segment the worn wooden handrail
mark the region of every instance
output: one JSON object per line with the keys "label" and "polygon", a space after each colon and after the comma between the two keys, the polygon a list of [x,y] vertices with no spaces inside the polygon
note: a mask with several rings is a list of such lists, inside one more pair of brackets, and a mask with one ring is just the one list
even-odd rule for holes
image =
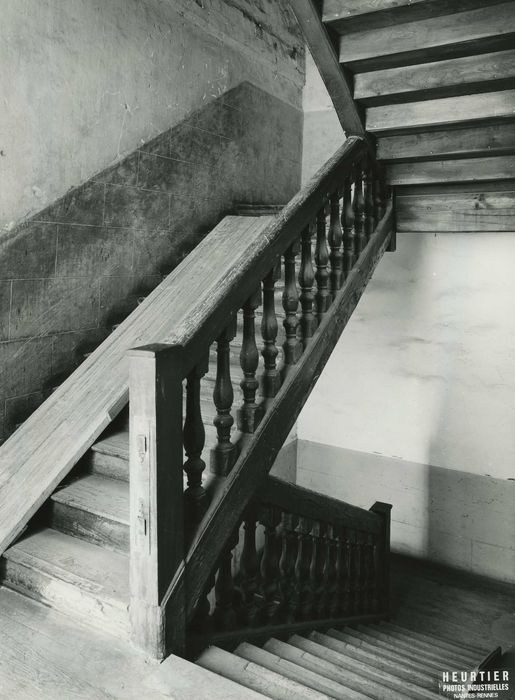
{"label": "worn wooden handrail", "polygon": [[[205,606],[205,593],[222,558],[218,579],[229,578],[230,560],[224,557],[235,529],[274,461],[384,251],[394,248],[392,202],[386,203],[384,180],[363,139],[354,136],[325,164],[302,191],[266,226],[249,226],[247,237],[232,227],[230,217],[212,232],[180,267],[175,279],[180,289],[178,305],[171,314],[178,320],[165,345],[140,347],[131,353],[130,450],[131,490],[131,574],[131,614],[134,640],[158,657],[171,650],[181,654],[185,647],[185,629]],[[209,494],[202,483],[204,439],[199,384],[207,369],[207,351],[216,339],[217,369],[214,396],[217,442],[211,453],[211,471],[217,475]],[[239,433],[231,439],[233,395],[229,345],[236,332],[236,311],[243,308],[243,336],[240,357],[244,401],[237,414]],[[379,534],[379,517],[360,509],[332,504],[336,526],[342,514],[372,536]],[[187,459],[185,465],[170,435],[164,435],[160,446],[160,430],[166,430],[161,414],[165,406],[172,417],[175,436],[183,417],[182,379],[188,379],[183,441]],[[283,323],[285,336],[281,366],[277,367],[277,325],[274,286],[284,260]],[[259,382],[256,373],[259,355],[255,340],[255,312],[261,305],[264,369]],[[189,479],[183,505],[170,490],[180,491],[179,482],[183,467]],[[269,497],[278,498],[287,492],[278,484]],[[199,282],[199,268],[209,272],[204,287]],[[144,586],[136,582],[139,569],[145,569]],[[167,502],[172,510],[161,516],[160,511]],[[161,305],[159,296],[147,303]],[[174,562],[171,568],[162,548]],[[262,399],[256,398],[260,382]],[[137,377],[146,373],[145,383]]]}

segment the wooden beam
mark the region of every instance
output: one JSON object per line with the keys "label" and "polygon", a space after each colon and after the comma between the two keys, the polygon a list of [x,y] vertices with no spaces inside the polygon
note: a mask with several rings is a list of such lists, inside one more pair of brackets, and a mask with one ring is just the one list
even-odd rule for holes
{"label": "wooden beam", "polygon": [[354,98],[367,106],[390,104],[416,99],[427,99],[511,88],[515,87],[515,49],[474,56],[469,56],[422,64],[406,66],[356,74],[355,79]]}
{"label": "wooden beam", "polygon": [[390,26],[394,24],[463,11],[474,8],[484,6],[484,0],[323,0],[323,22],[339,33]]}
{"label": "wooden beam", "polygon": [[515,171],[515,156],[501,156],[497,157],[463,159],[459,160],[452,160],[391,164],[387,166],[387,178],[390,185],[409,185],[445,182],[480,181],[485,180],[508,179],[513,178]]}
{"label": "wooden beam", "polygon": [[380,137],[377,141],[377,157],[381,160],[395,161],[424,159],[429,160],[448,158],[500,155],[508,155],[515,154],[515,121],[498,124],[485,125],[447,131],[438,131]]}
{"label": "wooden beam", "polygon": [[313,0],[292,0],[291,5],[308,44],[309,48],[333,103],[340,122],[347,135],[365,135],[364,117],[359,107],[354,101],[351,87],[339,64],[336,52],[327,31],[321,21],[320,15]]}
{"label": "wooden beam", "polygon": [[469,124],[480,121],[498,122],[505,119],[515,120],[515,89],[454,97],[395,105],[367,108],[366,119],[367,130],[374,133],[382,133],[386,132],[399,133],[410,130],[419,130],[439,128],[452,125]]}
{"label": "wooden beam", "polygon": [[346,33],[340,37],[339,61],[355,72],[381,69],[394,66],[425,62],[503,48],[512,48],[515,35],[515,2],[506,2],[500,4],[448,15],[393,25],[389,27]]}
{"label": "wooden beam", "polygon": [[251,440],[244,446],[237,463],[214,497],[191,546],[186,562],[186,569],[176,580],[175,585],[170,588],[168,602],[173,607],[177,591],[184,585],[188,594],[187,617],[190,618],[226,543],[226,534],[235,528],[246,506],[255,493],[263,477],[269,472],[278,451],[292,426],[360,298],[368,280],[387,247],[392,228],[392,205],[390,201],[385,215],[335,299],[331,311],[325,315],[306,350],[284,382],[271,407],[259,425]]}
{"label": "wooden beam", "polygon": [[515,190],[496,192],[485,191],[479,183],[473,192],[461,192],[444,191],[438,194],[428,194],[418,193],[409,195],[397,194],[397,213],[398,231],[403,232],[509,232],[515,231]]}

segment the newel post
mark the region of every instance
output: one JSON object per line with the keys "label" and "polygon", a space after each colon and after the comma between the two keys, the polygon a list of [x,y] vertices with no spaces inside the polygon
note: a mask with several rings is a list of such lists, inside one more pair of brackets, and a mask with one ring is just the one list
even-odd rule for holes
{"label": "newel post", "polygon": [[183,347],[156,344],[130,350],[130,612],[131,634],[134,643],[155,658],[162,658],[169,652],[179,653],[183,652],[185,630],[184,605],[173,611],[173,619],[167,620],[163,599],[184,558],[182,410],[183,400]]}
{"label": "newel post", "polygon": [[378,538],[374,560],[376,574],[378,599],[380,608],[379,612],[389,614],[390,610],[390,541],[391,505],[383,502],[376,502],[370,509],[370,511],[380,516],[382,521],[383,526]]}

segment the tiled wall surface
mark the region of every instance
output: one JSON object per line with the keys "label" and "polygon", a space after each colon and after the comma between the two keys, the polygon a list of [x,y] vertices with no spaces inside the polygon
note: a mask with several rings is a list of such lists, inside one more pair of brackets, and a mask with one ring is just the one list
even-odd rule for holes
{"label": "tiled wall surface", "polygon": [[242,82],[164,133],[139,148],[121,162],[99,174],[23,224],[0,237],[0,439],[8,436],[17,424],[39,405],[57,377],[73,368],[85,349],[106,337],[112,324],[137,304],[136,296],[158,285],[162,272],[172,269],[236,202],[285,203],[299,188],[302,139],[302,111],[247,82]]}

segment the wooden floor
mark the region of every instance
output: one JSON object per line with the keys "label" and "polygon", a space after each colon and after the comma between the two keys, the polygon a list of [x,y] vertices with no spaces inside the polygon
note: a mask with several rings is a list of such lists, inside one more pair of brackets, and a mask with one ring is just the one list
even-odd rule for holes
{"label": "wooden floor", "polygon": [[[176,657],[171,657],[161,664],[147,660],[127,644],[74,622],[43,605],[4,588],[0,588],[0,698],[15,698],[19,700],[54,700],[58,698],[98,699],[113,698],[148,700],[171,698],[178,700],[239,700],[243,697],[256,697],[251,693],[242,697],[242,688]],[[394,616],[400,623],[419,631],[432,632],[456,641],[475,643],[492,648],[500,644],[505,648],[515,644],[515,591],[508,586],[395,557],[392,566]]]}

